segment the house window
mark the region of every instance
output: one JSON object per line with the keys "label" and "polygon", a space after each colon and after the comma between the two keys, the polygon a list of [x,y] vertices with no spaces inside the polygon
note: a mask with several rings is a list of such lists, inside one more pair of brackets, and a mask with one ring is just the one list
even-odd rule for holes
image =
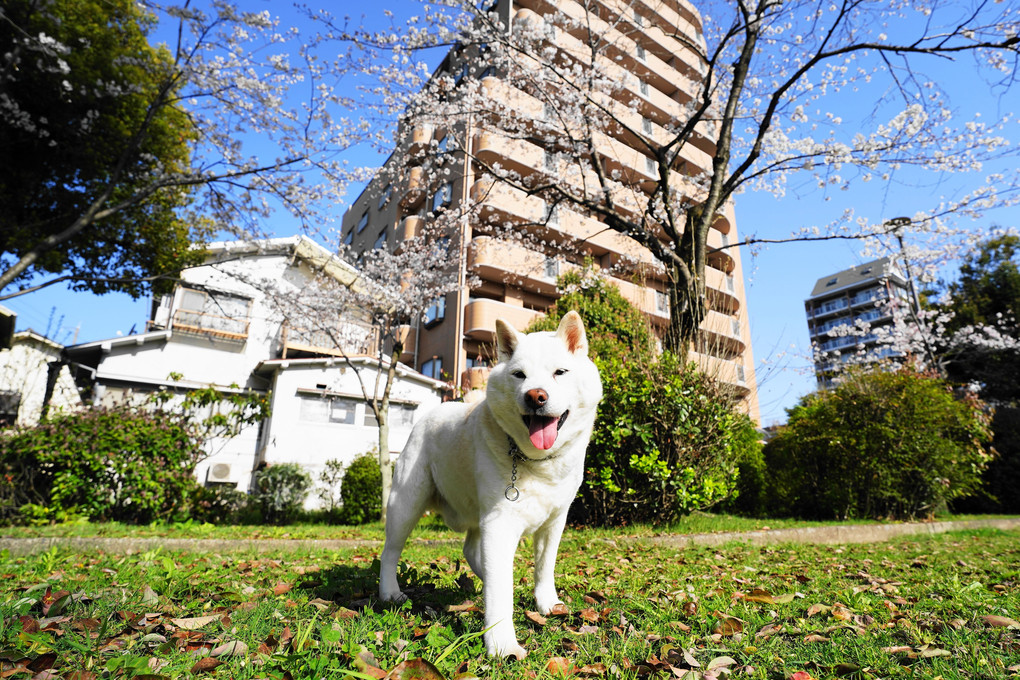
{"label": "house window", "polygon": [[434,301],[424,312],[424,321],[426,328],[434,325],[443,320],[445,316],[445,297],[441,296]]}
{"label": "house window", "polygon": [[21,401],[21,393],[13,390],[0,390],[0,425],[9,426],[16,424]]}
{"label": "house window", "polygon": [[374,244],[374,249],[381,249],[385,248],[387,240],[388,234],[388,229],[384,228],[377,238]]}
{"label": "house window", "polygon": [[635,50],[635,54],[638,60],[644,62],[646,59],[646,53],[645,48],[641,45],[637,43]]}
{"label": "house window", "polygon": [[367,211],[361,216],[358,222],[356,229],[357,233],[361,233],[368,225],[369,217]]}
{"label": "house window", "polygon": [[651,120],[645,117],[642,117],[642,129],[643,133],[647,135],[651,135],[653,131],[653,124]]}
{"label": "house window", "polygon": [[341,397],[300,396],[299,418],[301,421],[325,424],[329,423],[355,425],[355,415],[358,402],[353,399]]}
{"label": "house window", "polygon": [[426,376],[436,379],[441,379],[442,373],[442,357],[434,357],[422,363],[421,373]]}
{"label": "house window", "polygon": [[827,281],[825,285],[828,287],[829,286],[835,285],[838,281],[838,277],[834,277]]}
{"label": "house window", "polygon": [[653,158],[645,157],[646,170],[646,174],[653,176],[653,177],[657,175],[658,168],[657,163]]}
{"label": "house window", "polygon": [[642,80],[639,80],[639,91],[642,96],[647,97],[649,96],[650,91],[648,83]]}
{"label": "house window", "polygon": [[219,292],[212,293],[192,289],[182,288],[178,307],[174,312],[173,327],[180,330],[237,338],[247,337],[250,299]]}
{"label": "house window", "polygon": [[435,194],[433,198],[432,210],[434,212],[449,205],[452,199],[452,184],[448,183],[444,183]]}

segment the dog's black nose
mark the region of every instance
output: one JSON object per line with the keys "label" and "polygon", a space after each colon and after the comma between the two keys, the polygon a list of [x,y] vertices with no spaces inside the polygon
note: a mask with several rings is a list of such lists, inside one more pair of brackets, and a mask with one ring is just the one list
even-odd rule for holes
{"label": "dog's black nose", "polygon": [[534,409],[541,408],[548,400],[548,394],[544,389],[536,388],[528,391],[525,395],[525,400],[528,407]]}

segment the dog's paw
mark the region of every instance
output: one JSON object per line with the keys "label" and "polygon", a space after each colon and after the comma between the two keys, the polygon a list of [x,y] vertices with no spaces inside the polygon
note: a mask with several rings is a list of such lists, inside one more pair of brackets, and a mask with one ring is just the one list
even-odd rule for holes
{"label": "dog's paw", "polygon": [[400,604],[408,600],[408,596],[398,589],[395,593],[380,590],[379,597],[382,602],[394,603],[395,604]]}
{"label": "dog's paw", "polygon": [[510,645],[492,645],[487,643],[487,652],[489,656],[501,658],[505,659],[512,658],[519,660],[523,660],[527,655],[527,651],[514,640]]}
{"label": "dog's paw", "polygon": [[543,616],[548,616],[554,609],[558,605],[563,605],[563,602],[557,597],[554,591],[551,596],[542,596],[536,593],[536,603],[538,612]]}

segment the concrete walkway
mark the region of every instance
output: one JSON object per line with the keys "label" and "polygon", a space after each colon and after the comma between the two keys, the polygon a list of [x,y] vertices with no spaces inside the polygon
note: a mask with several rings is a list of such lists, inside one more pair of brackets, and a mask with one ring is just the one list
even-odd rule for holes
{"label": "concrete walkway", "polygon": [[[915,535],[930,535],[954,531],[979,529],[1020,530],[1020,518],[959,521],[869,525],[842,525],[761,531],[623,538],[614,540],[640,542],[679,548],[691,545],[717,546],[731,541],[755,545],[790,543],[823,544],[840,544],[882,542],[895,537]],[[330,551],[363,547],[381,547],[381,541],[333,539],[206,539],[71,537],[13,538],[0,536],[0,550],[7,550],[11,556],[28,555],[47,551],[53,548],[81,553],[100,552],[115,554],[129,554],[149,551],[158,548],[168,551],[196,551],[216,553],[240,552],[263,553],[298,550],[315,551]],[[459,537],[455,539],[423,542],[437,544],[460,543]]]}

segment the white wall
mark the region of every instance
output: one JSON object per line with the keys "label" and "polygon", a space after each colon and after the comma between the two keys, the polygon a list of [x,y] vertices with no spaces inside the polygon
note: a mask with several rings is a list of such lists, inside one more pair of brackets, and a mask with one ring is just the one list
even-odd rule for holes
{"label": "white wall", "polygon": [[[44,399],[49,362],[60,359],[60,348],[52,346],[25,333],[20,333],[15,336],[14,346],[10,349],[0,350],[0,389],[21,393],[21,402],[16,423],[24,427],[38,424]],[[81,407],[82,401],[67,367],[63,366],[60,370],[50,404],[50,413],[74,410]]]}
{"label": "white wall", "polygon": [[[324,385],[328,395],[349,395],[356,398],[361,392],[355,372],[338,359],[330,367],[322,360],[296,360],[287,363],[288,368],[277,371],[273,389],[273,413],[266,434],[264,459],[268,464],[294,462],[306,467],[315,481],[329,459],[341,459],[346,467],[358,454],[377,450],[378,428],[373,424],[366,425],[366,412],[372,412],[360,397],[354,409],[353,424],[334,422],[321,418],[322,411],[307,402],[328,402],[318,385]],[[415,404],[414,422],[441,402],[441,397],[429,384],[421,380],[398,377],[391,392],[391,399],[396,403],[406,400]],[[396,408],[392,408],[389,441],[391,457],[395,457],[403,447],[410,433],[411,426],[395,422]],[[368,365],[360,370],[367,385],[374,385],[376,369]],[[305,503],[309,509],[320,506],[314,490]]]}

